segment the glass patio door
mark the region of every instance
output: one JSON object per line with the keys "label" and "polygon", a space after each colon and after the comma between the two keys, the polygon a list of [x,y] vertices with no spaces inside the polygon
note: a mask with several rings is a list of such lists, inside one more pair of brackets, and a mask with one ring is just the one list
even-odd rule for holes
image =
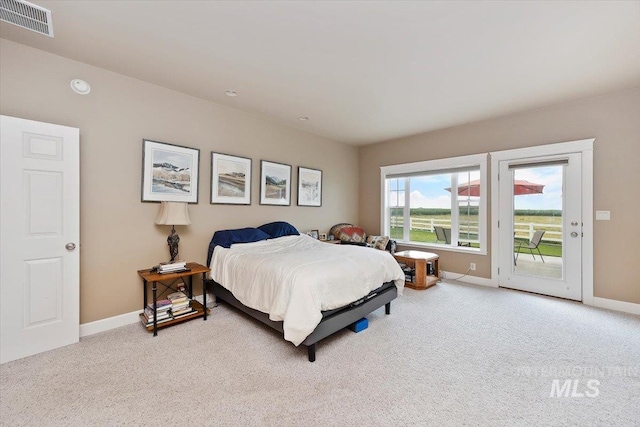
{"label": "glass patio door", "polygon": [[563,155],[540,158],[509,159],[499,162],[499,197],[500,201],[499,224],[500,258],[499,286],[581,301],[582,237],[581,153]]}

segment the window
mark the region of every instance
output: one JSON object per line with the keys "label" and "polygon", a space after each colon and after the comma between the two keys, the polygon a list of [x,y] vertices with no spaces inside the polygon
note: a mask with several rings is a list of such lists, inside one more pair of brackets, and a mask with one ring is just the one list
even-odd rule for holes
{"label": "window", "polygon": [[486,156],[484,154],[382,167],[382,191],[383,195],[382,218],[384,233],[405,244],[419,246],[435,246],[463,251],[477,251],[486,253]]}

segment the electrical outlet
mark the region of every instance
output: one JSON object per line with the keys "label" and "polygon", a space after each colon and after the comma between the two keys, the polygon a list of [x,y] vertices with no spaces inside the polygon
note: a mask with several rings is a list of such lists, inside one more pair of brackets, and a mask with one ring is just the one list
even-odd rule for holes
{"label": "electrical outlet", "polygon": [[476,264],[474,263],[470,263],[470,267],[469,267],[471,271],[475,271],[476,269]]}

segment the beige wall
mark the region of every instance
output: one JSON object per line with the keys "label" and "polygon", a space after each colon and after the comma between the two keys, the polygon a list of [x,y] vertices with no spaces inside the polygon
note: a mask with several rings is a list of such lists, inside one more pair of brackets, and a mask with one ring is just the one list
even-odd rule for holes
{"label": "beige wall", "polygon": [[[358,166],[357,148],[276,124],[266,119],[182,94],[68,59],[0,39],[0,114],[80,128],[81,177],[81,324],[137,310],[142,306],[142,283],[135,272],[168,258],[166,239],[170,227],[153,225],[159,205],[155,203],[141,203],[142,138],[200,148],[199,204],[188,206],[192,225],[176,228],[181,237],[180,256],[184,259],[205,263],[207,247],[213,232],[219,229],[258,225],[273,220],[287,220],[301,230],[318,229],[325,232],[333,224],[345,221],[358,222],[357,194]],[[252,206],[210,205],[210,154],[211,150],[253,158]],[[260,158],[293,165],[292,206],[284,208],[258,205]],[[297,165],[323,169],[323,207],[296,207]],[[75,95],[68,85],[72,78],[83,78],[91,84],[92,90],[88,96]]]}
{"label": "beige wall", "polygon": [[[611,211],[611,221],[594,221],[594,295],[600,297],[640,304],[640,274],[637,269],[640,258],[640,156],[640,89],[627,91],[469,124],[363,147],[360,150],[360,223],[366,230],[380,230],[380,166],[480,153],[591,138],[596,138],[594,145],[594,209]],[[484,256],[440,251],[442,269],[455,272],[464,272],[471,261],[477,263],[475,275],[488,279],[491,275],[491,255]]]}
{"label": "beige wall", "polygon": [[[0,114],[77,127],[81,135],[81,324],[140,309],[141,303],[141,282],[135,272],[167,258],[166,237],[170,229],[153,224],[159,204],[139,202],[143,137],[201,149],[199,204],[188,207],[193,225],[178,228],[181,238],[181,258],[205,263],[207,245],[214,230],[256,225],[273,220],[288,220],[302,230],[317,228],[323,231],[339,221],[359,222],[370,234],[380,230],[379,166],[531,146],[595,137],[594,176],[594,208],[612,212],[612,221],[595,221],[595,296],[640,304],[640,275],[635,269],[640,253],[640,167],[640,89],[479,122],[359,148],[352,147],[277,124],[266,119],[192,97],[8,41],[0,40]],[[291,207],[258,206],[258,179],[260,158],[294,165],[293,182],[296,186],[295,167],[301,165],[324,170],[323,206],[319,208],[296,207],[294,190]],[[209,205],[210,150],[253,158],[252,206]],[[441,251],[442,269],[463,272],[471,261],[478,264],[477,277],[490,277],[490,257]],[[93,86],[89,96],[75,95],[68,86],[72,78],[84,78]]]}

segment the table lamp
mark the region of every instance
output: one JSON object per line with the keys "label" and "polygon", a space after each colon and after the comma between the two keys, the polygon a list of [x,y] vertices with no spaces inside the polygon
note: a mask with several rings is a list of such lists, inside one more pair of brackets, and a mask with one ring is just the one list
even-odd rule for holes
{"label": "table lamp", "polygon": [[167,240],[171,257],[170,262],[174,262],[178,257],[178,246],[180,238],[175,231],[175,225],[189,225],[191,222],[188,214],[187,203],[179,202],[165,202],[161,202],[160,210],[156,219],[155,223],[159,225],[172,225],[171,233],[168,237]]}

